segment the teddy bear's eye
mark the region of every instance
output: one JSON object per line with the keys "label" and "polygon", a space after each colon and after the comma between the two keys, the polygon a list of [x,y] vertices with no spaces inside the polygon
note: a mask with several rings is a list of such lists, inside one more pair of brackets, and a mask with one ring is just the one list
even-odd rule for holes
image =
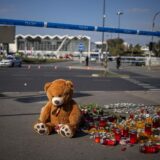
{"label": "teddy bear's eye", "polygon": [[58,95],[58,97],[62,97],[62,95]]}

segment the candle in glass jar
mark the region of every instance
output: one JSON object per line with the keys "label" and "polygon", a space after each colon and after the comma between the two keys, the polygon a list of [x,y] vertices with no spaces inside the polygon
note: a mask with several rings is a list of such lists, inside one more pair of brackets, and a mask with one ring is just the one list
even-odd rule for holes
{"label": "candle in glass jar", "polygon": [[114,139],[107,139],[107,145],[112,145],[110,146],[116,145],[116,140]]}
{"label": "candle in glass jar", "polygon": [[113,134],[115,134],[115,138],[118,143],[121,139],[121,133],[120,129],[115,129],[115,133]]}
{"label": "candle in glass jar", "polygon": [[129,119],[133,119],[134,118],[134,114],[132,113],[130,113],[129,118]]}
{"label": "candle in glass jar", "polygon": [[137,141],[137,131],[135,130],[131,130],[130,133],[130,142],[131,144],[135,144]]}
{"label": "candle in glass jar", "polygon": [[142,145],[144,146],[140,146],[140,151],[144,153],[157,153],[159,151],[157,147],[154,145]]}
{"label": "candle in glass jar", "polygon": [[122,137],[128,137],[129,135],[129,131],[128,127],[124,127],[123,129],[122,127],[121,133]]}
{"label": "candle in glass jar", "polygon": [[99,127],[106,127],[106,123],[107,124],[104,118],[100,118],[99,123]]}
{"label": "candle in glass jar", "polygon": [[95,139],[94,139],[96,143],[100,143],[100,139],[101,139],[99,134],[97,134],[99,133],[95,134]]}
{"label": "candle in glass jar", "polygon": [[147,135],[151,135],[152,133],[152,129],[151,124],[145,124],[145,132]]}
{"label": "candle in glass jar", "polygon": [[101,144],[103,145],[107,145],[107,139],[105,138],[101,138],[100,141]]}

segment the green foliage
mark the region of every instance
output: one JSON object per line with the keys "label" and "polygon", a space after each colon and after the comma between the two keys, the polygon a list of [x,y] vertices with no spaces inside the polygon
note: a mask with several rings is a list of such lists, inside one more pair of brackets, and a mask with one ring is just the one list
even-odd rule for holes
{"label": "green foliage", "polygon": [[133,52],[141,52],[141,46],[138,44],[136,44],[133,49]]}
{"label": "green foliage", "polygon": [[23,61],[24,63],[37,64],[42,63],[46,63],[46,60],[45,59],[41,59],[29,58],[24,58]]}
{"label": "green foliage", "polygon": [[23,62],[26,63],[32,64],[36,64],[49,63],[62,62],[66,61],[67,60],[59,59],[49,59],[35,58],[29,58],[25,57],[24,59],[23,57]]}
{"label": "green foliage", "polygon": [[123,42],[123,39],[122,39],[116,38],[118,39],[110,39],[107,41],[108,45],[108,49],[110,53],[114,56],[118,55],[122,55],[124,52],[125,48],[123,44],[124,40]]}
{"label": "green foliage", "polygon": [[160,57],[160,39],[157,43],[153,43],[153,52],[154,52],[156,57]]}

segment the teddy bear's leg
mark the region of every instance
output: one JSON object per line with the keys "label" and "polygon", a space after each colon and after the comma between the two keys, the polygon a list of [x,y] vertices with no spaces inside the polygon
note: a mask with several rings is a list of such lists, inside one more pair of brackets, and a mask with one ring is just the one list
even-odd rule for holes
{"label": "teddy bear's leg", "polygon": [[65,124],[60,127],[60,131],[59,132],[61,136],[65,137],[69,137],[70,138],[74,136],[74,132],[69,125]]}
{"label": "teddy bear's leg", "polygon": [[49,135],[52,131],[53,130],[51,126],[41,122],[40,123],[36,123],[34,126],[34,129],[38,134],[43,135]]}

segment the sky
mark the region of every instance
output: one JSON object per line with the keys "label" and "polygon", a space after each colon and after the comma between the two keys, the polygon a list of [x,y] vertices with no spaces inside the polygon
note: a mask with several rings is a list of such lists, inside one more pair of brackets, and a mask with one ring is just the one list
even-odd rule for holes
{"label": "sky", "polygon": [[[102,26],[103,8],[103,0],[0,0],[0,18],[14,19],[25,20],[42,21],[59,23],[74,24],[85,25],[98,26]],[[105,26],[108,27],[118,28],[118,17],[117,12],[120,11],[124,13],[120,17],[120,28],[127,29],[134,29],[151,31],[152,29],[153,18],[156,13],[160,11],[160,0],[106,0],[105,11],[106,13]],[[16,34],[30,34],[34,35],[38,34],[43,35],[67,35],[71,36],[84,35],[90,36],[93,42],[97,41],[101,41],[102,37],[102,33],[99,32],[67,30],[59,29],[28,27],[16,26]],[[132,35],[120,34],[119,36],[127,42],[134,45],[139,44],[143,45],[147,44],[151,41],[151,37],[149,36]],[[158,14],[155,20],[155,24],[154,31],[160,31],[160,14]],[[105,33],[105,40],[118,37],[116,33]],[[154,41],[160,40],[160,38],[155,37]]]}

